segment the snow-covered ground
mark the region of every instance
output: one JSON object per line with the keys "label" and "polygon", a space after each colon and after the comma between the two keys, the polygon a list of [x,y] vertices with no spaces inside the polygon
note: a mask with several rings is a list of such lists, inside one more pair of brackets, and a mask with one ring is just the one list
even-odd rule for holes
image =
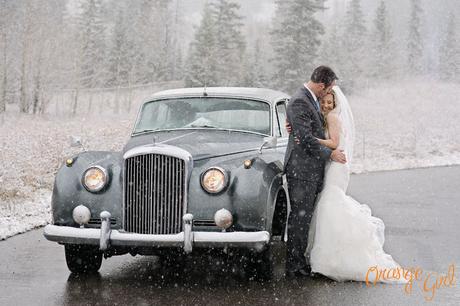
{"label": "snow-covered ground", "polygon": [[354,159],[352,167],[353,172],[388,170],[460,164],[460,110],[459,106],[460,88],[459,84],[437,83],[431,83],[427,81],[417,83],[401,82],[399,86],[391,86],[387,84],[381,84],[378,88],[367,90],[360,94],[349,98],[355,118],[356,134],[354,153]]}
{"label": "snow-covered ground", "polygon": [[70,136],[79,136],[82,140],[86,150],[120,150],[128,138],[136,114],[114,117],[110,116],[98,117],[61,118],[36,117],[29,115],[19,115],[15,113],[7,113],[0,128],[0,240],[35,227],[45,224],[49,217],[51,194],[55,174],[66,158],[70,157],[82,150],[70,147]]}
{"label": "snow-covered ground", "polygon": [[[70,136],[80,136],[87,150],[120,150],[129,136],[135,117],[135,113],[114,116],[98,113],[91,116],[65,117],[20,115],[10,110],[0,120],[0,240],[45,224],[50,218],[50,206],[51,192],[55,173],[66,158],[77,153],[80,149],[70,148]],[[415,83],[403,82],[396,86],[381,84],[377,89],[369,89],[349,97],[355,117],[356,131],[355,151],[352,166],[352,172],[373,171],[460,164],[460,132],[458,98],[460,94],[460,87],[453,84],[421,82]]]}

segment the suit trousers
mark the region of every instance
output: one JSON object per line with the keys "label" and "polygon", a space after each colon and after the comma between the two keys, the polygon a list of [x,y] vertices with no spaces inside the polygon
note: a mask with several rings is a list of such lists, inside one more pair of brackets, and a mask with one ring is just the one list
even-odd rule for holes
{"label": "suit trousers", "polygon": [[308,243],[308,239],[309,229],[315,206],[315,202],[317,195],[320,191],[321,186],[320,182],[300,180],[291,177],[287,177],[288,189],[291,209],[288,220],[288,237],[287,246],[286,267],[286,271],[290,272],[294,272],[309,265],[309,260],[305,257],[305,253]]}

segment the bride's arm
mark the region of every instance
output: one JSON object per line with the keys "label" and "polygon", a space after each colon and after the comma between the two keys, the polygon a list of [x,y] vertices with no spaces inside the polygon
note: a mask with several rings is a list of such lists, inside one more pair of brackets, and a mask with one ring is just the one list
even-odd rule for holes
{"label": "bride's arm", "polygon": [[329,114],[326,119],[327,120],[329,139],[325,140],[321,139],[318,139],[321,145],[325,146],[333,150],[337,148],[339,144],[340,123],[338,117],[334,114]]}

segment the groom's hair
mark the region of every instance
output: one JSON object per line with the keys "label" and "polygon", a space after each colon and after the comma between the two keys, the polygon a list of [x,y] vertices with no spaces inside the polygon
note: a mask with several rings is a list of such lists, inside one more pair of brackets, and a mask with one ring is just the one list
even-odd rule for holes
{"label": "groom's hair", "polygon": [[317,83],[324,83],[326,87],[333,83],[334,80],[338,80],[338,78],[335,73],[330,67],[324,66],[318,66],[313,72],[310,78],[312,82]]}

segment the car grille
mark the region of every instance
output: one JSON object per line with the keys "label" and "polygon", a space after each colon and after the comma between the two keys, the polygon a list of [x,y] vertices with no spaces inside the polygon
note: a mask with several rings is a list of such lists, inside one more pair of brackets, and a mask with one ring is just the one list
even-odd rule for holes
{"label": "car grille", "polygon": [[158,154],[147,154],[130,157],[126,159],[125,164],[124,227],[125,231],[129,232],[145,234],[175,234],[182,232],[182,218],[184,210],[185,176],[185,164],[184,160],[174,157]]}

